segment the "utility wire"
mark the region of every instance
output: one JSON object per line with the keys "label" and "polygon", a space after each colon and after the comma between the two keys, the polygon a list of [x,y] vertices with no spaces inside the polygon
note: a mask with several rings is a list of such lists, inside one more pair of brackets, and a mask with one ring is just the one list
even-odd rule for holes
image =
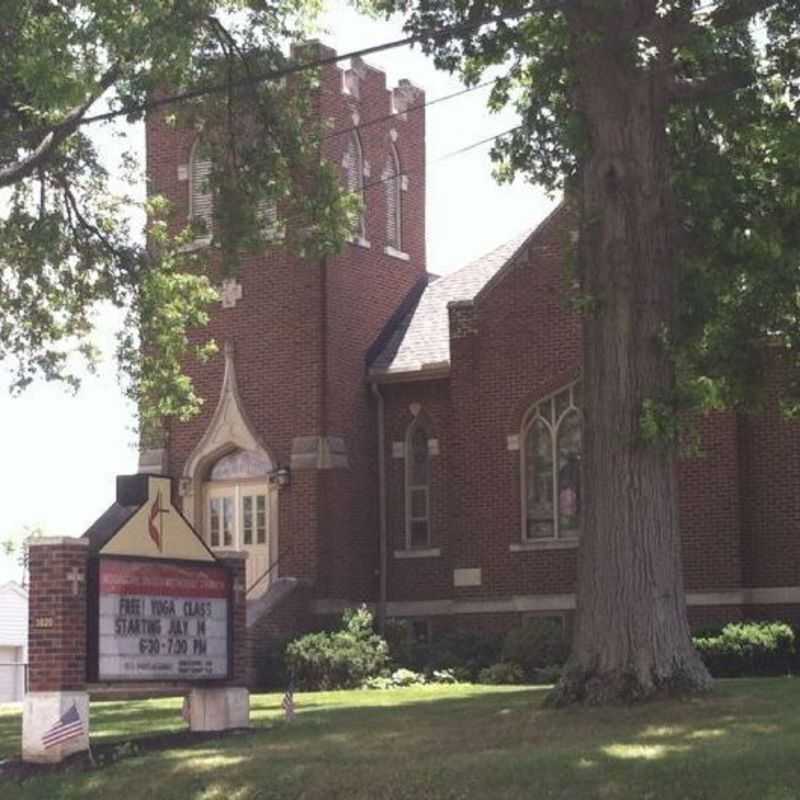
{"label": "utility wire", "polygon": [[522,125],[517,125],[501,133],[480,140],[455,150],[449,152],[435,159],[433,163],[446,160],[453,157],[469,151],[483,145],[494,141],[499,138],[502,138],[513,133],[522,128]]}
{"label": "utility wire", "polygon": [[235,88],[282,79],[295,74],[353,58],[358,58],[428,40],[468,32],[497,22],[514,20],[538,11],[559,7],[561,0],[542,0],[537,7],[490,17],[482,20],[452,25],[436,31],[431,30],[415,34],[399,39],[345,53],[328,56],[311,61],[294,63],[282,68],[228,82],[199,87],[141,103],[128,107],[86,117],[81,121],[81,125],[108,120],[124,115],[157,109],[169,105],[199,98],[206,95],[227,92]]}
{"label": "utility wire", "polygon": [[494,84],[501,79],[495,78],[451,93],[434,98],[425,102],[409,106],[403,111],[397,111],[350,126],[334,130],[321,137],[323,141],[331,138],[385,122],[405,114],[410,113],[441,103]]}
{"label": "utility wire", "polygon": [[[409,171],[403,170],[388,176],[363,183],[361,187],[345,193],[345,195],[362,195],[369,190],[393,180],[400,180],[404,177],[417,176],[425,173],[428,169],[452,158],[509,135],[520,129],[523,125],[518,125],[490,137],[486,137],[467,145],[440,155],[432,159],[423,171]],[[277,222],[282,225],[306,222],[307,218],[300,214],[291,214],[283,217],[279,216]]]}

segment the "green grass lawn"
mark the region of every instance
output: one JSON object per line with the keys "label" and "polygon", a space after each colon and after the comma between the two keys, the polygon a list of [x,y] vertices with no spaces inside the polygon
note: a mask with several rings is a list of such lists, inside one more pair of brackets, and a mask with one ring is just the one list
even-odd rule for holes
{"label": "green grass lawn", "polygon": [[[72,798],[114,800],[334,800],[342,797],[363,800],[464,800],[475,798],[534,800],[541,798],[668,800],[787,800],[800,797],[800,679],[720,681],[711,697],[629,708],[549,710],[541,708],[542,688],[450,686],[374,691],[297,694],[298,716],[291,724],[282,719],[279,694],[253,696],[253,733],[127,757],[98,770],[37,776],[20,783],[0,780],[0,798],[12,800]],[[93,743],[123,741],[147,734],[182,730],[179,699],[92,704]],[[19,751],[20,713],[0,709],[0,758]]]}

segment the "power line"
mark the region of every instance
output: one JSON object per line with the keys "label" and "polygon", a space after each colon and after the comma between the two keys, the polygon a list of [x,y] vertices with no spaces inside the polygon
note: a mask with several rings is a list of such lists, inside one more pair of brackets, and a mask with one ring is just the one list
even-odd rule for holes
{"label": "power line", "polygon": [[344,53],[325,57],[310,61],[291,64],[285,67],[224,83],[191,89],[171,95],[151,100],[128,107],[83,118],[81,125],[104,121],[138,112],[155,110],[162,107],[199,98],[206,95],[227,92],[232,89],[260,83],[279,80],[298,73],[355,58],[359,58],[420,42],[470,31],[498,22],[513,20],[550,7],[558,8],[561,0],[541,0],[539,7],[493,16],[483,20],[457,24],[445,27],[437,31],[426,31],[388,42]]}
{"label": "power line", "polygon": [[334,130],[321,137],[323,141],[328,139],[390,120],[408,113],[420,110],[424,108],[438,104],[497,83],[500,78],[495,78],[427,101],[422,103],[409,106],[402,111],[397,111],[350,126]]}
{"label": "power line", "polygon": [[[403,171],[367,182],[357,189],[344,193],[348,195],[362,195],[368,190],[384,184],[394,180],[400,180],[404,177],[415,176],[422,174],[428,170],[431,166],[435,166],[449,159],[509,135],[524,126],[517,125],[507,130],[489,137],[486,137],[462,147],[445,153],[432,159],[423,171]],[[283,225],[293,223],[302,223],[306,221],[306,217],[300,214],[292,214],[282,217],[278,216],[278,222]]]}
{"label": "power line", "polygon": [[[521,128],[520,124],[503,132],[484,138],[465,146],[438,156],[431,160],[430,165],[436,165],[449,159],[506,136]],[[369,190],[393,180],[399,180],[405,177],[420,175],[422,171],[402,171],[397,173],[365,183],[359,188],[344,194],[351,195],[360,195]],[[298,222],[303,222],[307,219],[299,213],[277,218],[282,225]],[[430,168],[426,164],[425,172]]]}
{"label": "power line", "polygon": [[501,133],[480,140],[445,154],[437,158],[434,162],[438,161],[442,161],[461,154],[493,141],[511,134],[522,128],[522,125],[517,125]]}

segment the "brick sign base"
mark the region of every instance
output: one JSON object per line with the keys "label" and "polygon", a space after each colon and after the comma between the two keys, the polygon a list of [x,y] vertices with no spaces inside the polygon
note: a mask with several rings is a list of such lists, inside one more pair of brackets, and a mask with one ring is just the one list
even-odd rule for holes
{"label": "brick sign base", "polygon": [[[132,651],[126,638],[120,656],[112,654],[106,672],[113,677],[102,685],[117,685],[120,675],[170,668],[174,686],[184,686],[193,679],[184,711],[192,731],[218,731],[249,726],[249,693],[246,687],[247,651],[245,569],[247,553],[222,552],[206,557],[205,584],[186,585],[187,577],[201,576],[187,567],[208,551],[169,500],[171,493],[168,478],[140,475],[118,479],[118,502],[81,538],[40,538],[32,540],[29,551],[29,689],[23,706],[22,759],[31,763],[56,763],[73,754],[89,750],[89,680],[102,681],[100,635],[135,638],[140,648]],[[120,552],[117,547],[108,558],[104,550],[116,535],[133,543],[133,549],[149,546],[159,550],[150,554]],[[163,547],[179,547],[181,535],[191,555],[156,560]],[[227,603],[227,638],[218,631],[219,602]],[[99,584],[105,576],[107,585],[120,580],[118,591],[101,592]],[[222,581],[228,588],[224,601],[210,590]],[[156,527],[159,514],[171,514],[174,521],[163,528]],[[109,608],[116,608],[112,626],[108,625]],[[87,602],[87,579],[92,588],[92,603]],[[120,528],[117,522],[123,513],[129,518]],[[172,658],[158,660],[160,653]],[[105,599],[105,628],[102,614]]]}
{"label": "brick sign base", "polygon": [[25,761],[40,763],[57,763],[73,753],[87,750],[89,746],[89,700],[86,688],[86,628],[87,616],[86,581],[88,558],[88,543],[85,539],[49,537],[31,540],[29,551],[29,690],[25,698],[23,711],[22,756]]}

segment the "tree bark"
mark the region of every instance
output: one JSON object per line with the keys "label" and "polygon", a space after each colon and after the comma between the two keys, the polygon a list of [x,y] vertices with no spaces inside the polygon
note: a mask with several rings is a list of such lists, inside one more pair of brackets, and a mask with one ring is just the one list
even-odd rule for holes
{"label": "tree bark", "polygon": [[578,572],[577,607],[572,654],[551,699],[554,704],[632,702],[666,692],[708,690],[711,678],[691,645],[682,573],[674,447],[643,442],[640,424],[645,400],[666,400],[673,388],[674,368],[665,343],[673,323],[675,270],[672,240],[673,208],[666,123],[669,104],[667,83],[660,69],[644,70],[627,62],[618,38],[625,28],[623,18],[602,42],[576,48],[580,105],[591,141],[581,172],[579,255],[582,285],[589,307],[583,322],[584,376],[584,469],[587,476]]}

